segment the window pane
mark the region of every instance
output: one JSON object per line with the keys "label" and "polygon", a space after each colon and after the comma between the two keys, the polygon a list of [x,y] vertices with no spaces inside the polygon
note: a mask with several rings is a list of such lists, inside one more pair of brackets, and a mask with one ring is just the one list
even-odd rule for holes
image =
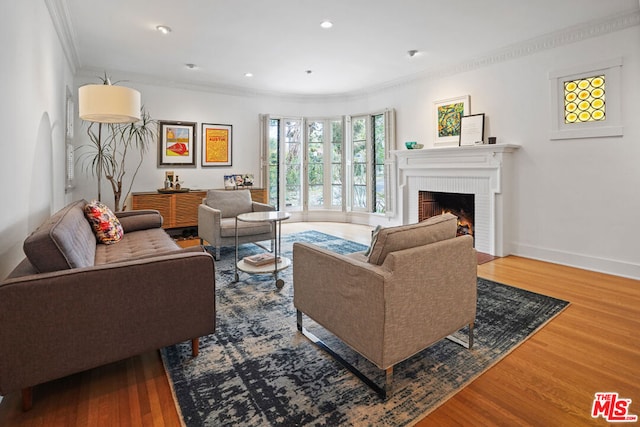
{"label": "window pane", "polygon": [[342,182],[342,166],[339,164],[335,164],[333,165],[332,166],[332,175],[331,180],[332,184],[341,184]]}
{"label": "window pane", "polygon": [[358,162],[365,162],[366,160],[366,146],[365,141],[357,141],[359,142],[354,141],[353,146],[353,161]]}
{"label": "window pane", "polygon": [[302,206],[302,183],[302,149],[300,127],[301,129],[301,122],[297,120],[288,120],[285,124],[285,155],[284,162],[285,172],[285,205],[290,208]]}
{"label": "window pane", "polygon": [[342,142],[343,138],[343,134],[342,121],[332,121],[331,124],[331,141],[335,143],[339,143]]}
{"label": "window pane", "polygon": [[308,181],[309,179],[309,185],[323,185],[323,176],[324,166],[321,164],[309,164],[308,168],[309,172]]}
{"label": "window pane", "polygon": [[385,213],[385,182],[384,165],[376,165],[375,170],[376,170],[375,187],[375,208],[374,212],[381,213]]}
{"label": "window pane", "polygon": [[285,125],[285,142],[300,142],[300,125],[299,121],[287,121]]}
{"label": "window pane", "polygon": [[323,144],[321,143],[309,143],[309,162],[312,163],[322,163],[323,161]]}
{"label": "window pane", "polygon": [[341,206],[342,204],[342,185],[332,185],[332,206]]}
{"label": "window pane", "polygon": [[342,159],[342,144],[340,143],[333,143],[331,146],[331,159],[332,163],[341,163]]}
{"label": "window pane", "polygon": [[354,185],[353,190],[353,206],[357,208],[366,208],[366,186],[356,185]]}
{"label": "window pane", "polygon": [[309,131],[308,138],[309,142],[318,142],[322,143],[324,139],[324,122],[310,122],[308,125],[308,133]]}
{"label": "window pane", "polygon": [[288,207],[297,207],[301,206],[300,185],[286,185],[285,205]]}
{"label": "window pane", "polygon": [[353,176],[354,184],[357,185],[366,185],[366,170],[367,168],[366,164],[362,163],[354,163],[353,168]]}
{"label": "window pane", "polygon": [[268,203],[273,206],[279,207],[279,178],[278,174],[279,168],[279,140],[280,120],[276,119],[270,119],[269,126],[268,157],[268,180],[267,184],[268,194]]}
{"label": "window pane", "polygon": [[354,141],[364,141],[366,138],[366,118],[359,118],[352,121],[352,127],[353,131],[352,136]]}
{"label": "window pane", "polygon": [[321,185],[309,185],[309,206],[323,206],[324,202],[323,199],[323,195],[324,187]]}

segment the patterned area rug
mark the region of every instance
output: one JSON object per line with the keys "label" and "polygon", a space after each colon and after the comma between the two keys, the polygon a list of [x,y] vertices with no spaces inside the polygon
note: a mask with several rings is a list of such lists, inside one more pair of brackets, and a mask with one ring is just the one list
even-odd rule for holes
{"label": "patterned area rug", "polygon": [[[241,273],[239,282],[233,283],[234,248],[223,248],[221,261],[216,262],[217,329],[215,334],[201,338],[200,356],[191,359],[189,342],[163,348],[161,353],[183,421],[188,426],[267,426],[350,425],[402,426],[414,424],[504,357],[567,306],[567,302],[478,278],[478,307],[473,350],[468,350],[446,339],[396,366],[394,370],[394,394],[385,402],[359,380],[297,331],[290,268],[279,275],[286,280],[283,289],[277,290],[272,276],[248,275]],[[363,245],[318,232],[310,231],[282,236],[283,255],[290,257],[294,241],[311,242],[337,252],[347,253],[366,249]],[[383,383],[383,373],[305,316],[305,327],[322,339],[346,359]],[[254,245],[241,245],[240,257],[262,251]]]}

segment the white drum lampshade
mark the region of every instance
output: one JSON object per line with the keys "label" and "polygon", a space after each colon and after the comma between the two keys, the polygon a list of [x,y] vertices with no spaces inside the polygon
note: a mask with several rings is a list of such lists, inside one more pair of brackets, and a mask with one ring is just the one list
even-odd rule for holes
{"label": "white drum lampshade", "polygon": [[141,120],[141,97],[138,91],[127,87],[104,84],[91,84],[79,87],[79,114],[80,118],[86,121],[105,123],[129,123]]}

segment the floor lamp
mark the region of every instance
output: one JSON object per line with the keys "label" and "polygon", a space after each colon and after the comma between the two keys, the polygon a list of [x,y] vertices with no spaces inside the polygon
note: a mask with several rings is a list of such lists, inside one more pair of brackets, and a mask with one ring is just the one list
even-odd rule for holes
{"label": "floor lamp", "polygon": [[127,87],[111,85],[107,79],[105,84],[92,84],[79,87],[78,97],[79,101],[79,115],[82,120],[99,123],[98,134],[98,159],[97,163],[98,193],[98,200],[101,201],[101,179],[103,171],[103,159],[101,143],[102,131],[102,124],[125,123],[131,123],[141,120],[141,97],[138,91]]}

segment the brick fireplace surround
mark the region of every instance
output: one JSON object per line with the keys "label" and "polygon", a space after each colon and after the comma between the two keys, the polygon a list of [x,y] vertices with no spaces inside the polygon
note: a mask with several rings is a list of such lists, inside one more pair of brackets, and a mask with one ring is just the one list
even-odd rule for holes
{"label": "brick fireplace surround", "polygon": [[418,191],[425,191],[473,194],[475,211],[474,230],[475,246],[478,251],[497,256],[510,255],[513,230],[513,194],[517,183],[513,171],[513,153],[521,146],[510,144],[497,144],[460,147],[453,147],[394,151],[399,188],[398,201],[398,213],[404,224],[414,223],[418,221]]}

